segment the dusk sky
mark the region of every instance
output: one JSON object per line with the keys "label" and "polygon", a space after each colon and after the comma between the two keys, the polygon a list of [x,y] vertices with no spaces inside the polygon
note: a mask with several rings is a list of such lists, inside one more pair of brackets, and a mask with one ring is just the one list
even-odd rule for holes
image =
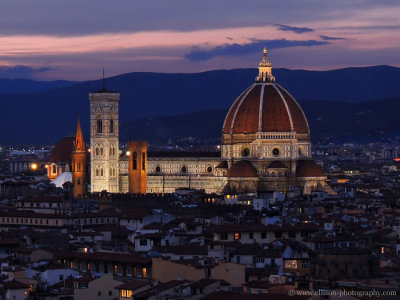
{"label": "dusk sky", "polygon": [[270,49],[270,57],[274,67],[296,69],[325,70],[352,66],[387,65],[400,66],[400,0],[281,0],[277,1],[247,0],[240,1],[234,0],[158,0],[135,1],[131,0],[70,0],[66,1],[42,0],[2,0],[0,12],[0,77],[14,77],[47,80],[62,79],[83,80],[100,78],[103,66],[108,76],[137,71],[162,72],[196,72],[217,69],[256,67],[264,46]]}

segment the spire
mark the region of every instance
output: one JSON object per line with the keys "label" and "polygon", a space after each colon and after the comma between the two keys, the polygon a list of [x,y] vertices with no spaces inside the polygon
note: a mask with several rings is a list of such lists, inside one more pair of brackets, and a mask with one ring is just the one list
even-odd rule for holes
{"label": "spire", "polygon": [[77,122],[75,140],[74,147],[74,151],[76,152],[85,151],[85,144],[81,127],[80,122],[79,115],[77,112]]}
{"label": "spire", "polygon": [[260,61],[258,66],[259,70],[259,74],[256,78],[255,82],[275,82],[275,78],[272,74],[272,65],[267,55],[267,49],[268,48],[264,47],[262,60]]}

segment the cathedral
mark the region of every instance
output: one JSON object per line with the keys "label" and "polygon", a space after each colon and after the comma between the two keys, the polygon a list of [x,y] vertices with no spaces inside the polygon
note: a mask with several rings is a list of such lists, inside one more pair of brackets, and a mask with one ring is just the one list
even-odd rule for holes
{"label": "cathedral", "polygon": [[[322,169],[311,158],[310,131],[306,117],[298,102],[281,86],[275,82],[270,61],[267,55],[267,49],[264,49],[263,56],[259,64],[259,73],[254,82],[234,101],[225,118],[222,130],[222,143],[220,152],[148,152],[148,144],[144,141],[130,141],[123,151],[119,150],[119,93],[103,89],[89,94],[90,106],[90,149],[85,146],[78,118],[76,137],[66,137],[59,142],[54,149],[49,163],[48,176],[55,181],[63,175],[65,179],[71,178],[74,188],[74,197],[89,192],[132,193],[173,193],[176,189],[187,188],[203,190],[207,193],[229,194],[252,193],[259,191],[273,190],[285,193],[292,187],[300,188],[305,195],[317,190],[332,193]],[[69,171],[71,176],[65,176]]]}

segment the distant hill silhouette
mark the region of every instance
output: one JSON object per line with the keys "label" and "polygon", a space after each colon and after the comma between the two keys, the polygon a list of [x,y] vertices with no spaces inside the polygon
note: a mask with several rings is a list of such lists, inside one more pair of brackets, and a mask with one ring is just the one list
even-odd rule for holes
{"label": "distant hill silhouette", "polygon": [[69,86],[76,84],[78,82],[61,80],[51,81],[38,81],[27,79],[18,79],[0,78],[0,94],[12,94],[35,93],[39,93],[62,87]]}
{"label": "distant hill silhouette", "polygon": [[[385,138],[394,134],[400,134],[400,120],[397,116],[400,109],[400,98],[393,99],[370,101],[359,103],[351,103],[328,101],[319,101],[315,100],[307,101],[301,101],[300,103],[308,119],[309,125],[311,129],[311,138],[313,142],[346,141],[355,141],[378,140]],[[170,138],[176,138],[192,136],[197,138],[215,140],[221,138],[222,127],[227,111],[228,110],[213,110],[199,112],[178,116],[160,117],[135,121],[131,122],[125,126],[130,130],[121,130],[121,139],[126,140],[133,136],[138,139],[147,139],[151,141],[165,142]]]}
{"label": "distant hill silhouette", "polygon": [[[138,123],[132,128],[128,124],[136,120],[154,118],[150,124],[163,115],[162,122],[168,122],[175,125],[167,131],[167,126],[152,128],[150,136],[158,129],[161,136],[175,135],[184,128],[191,135],[215,132],[216,136],[220,136],[221,128],[216,122],[213,126],[212,120],[222,120],[215,111],[220,110],[224,114],[239,94],[252,83],[257,73],[257,69],[234,69],[188,74],[132,73],[121,75],[106,79],[107,88],[121,92],[120,111],[121,132],[137,135],[134,131],[140,132]],[[362,111],[367,103],[361,102],[379,99],[400,99],[400,92],[397,81],[400,76],[400,68],[384,66],[351,68],[329,71],[314,71],[273,69],[278,82],[286,88],[303,105],[310,122],[313,138],[336,136],[349,133],[352,113],[358,109]],[[17,85],[0,90],[1,109],[0,114],[0,143],[54,143],[63,136],[74,132],[76,112],[80,113],[83,128],[87,138],[89,125],[89,106],[88,93],[97,90],[101,87],[101,80],[76,83],[64,82],[58,83],[34,82],[29,81],[25,87],[22,81]],[[376,116],[366,113],[359,118],[359,122],[367,122],[368,118],[381,119],[390,124],[385,114],[390,114],[397,109],[397,100],[386,100],[373,105],[369,108]],[[201,118],[197,120],[197,124],[203,124],[201,128],[179,120],[189,114],[189,119],[195,119],[198,113]],[[375,122],[366,126],[384,126]],[[321,125],[325,123],[324,111],[328,120],[325,127]],[[398,129],[397,125],[391,123],[390,128]],[[384,103],[391,103],[392,107],[385,107]],[[309,109],[306,103],[313,103]],[[320,118],[317,124],[314,118]],[[168,116],[184,116],[168,118]],[[55,87],[59,83],[62,87]]]}

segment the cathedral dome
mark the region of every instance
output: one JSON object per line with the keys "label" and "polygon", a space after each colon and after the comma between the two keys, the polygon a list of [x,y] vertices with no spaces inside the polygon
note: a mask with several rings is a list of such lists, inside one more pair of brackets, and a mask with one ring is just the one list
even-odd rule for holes
{"label": "cathedral dome", "polygon": [[271,64],[266,54],[266,49],[264,49],[264,56],[259,65],[259,75],[256,79],[256,82],[246,89],[236,100],[231,107],[225,119],[223,127],[223,134],[235,135],[242,134],[246,135],[260,133],[294,133],[302,135],[304,139],[309,139],[309,127],[305,115],[297,101],[282,87],[276,83],[271,71]]}
{"label": "cathedral dome", "polygon": [[228,169],[226,177],[258,177],[257,170],[252,164],[252,163],[246,160],[242,160],[235,163]]}
{"label": "cathedral dome", "polygon": [[75,137],[71,136],[67,136],[63,138],[55,145],[55,146],[50,156],[49,162],[56,163],[70,163],[71,161],[71,154],[74,148],[74,145]]}
{"label": "cathedral dome", "polygon": [[223,134],[245,134],[261,132],[292,132],[309,134],[309,127],[305,116],[301,108],[294,98],[284,89],[279,85],[275,83],[255,83],[243,92],[231,107],[225,119],[223,130]]}

